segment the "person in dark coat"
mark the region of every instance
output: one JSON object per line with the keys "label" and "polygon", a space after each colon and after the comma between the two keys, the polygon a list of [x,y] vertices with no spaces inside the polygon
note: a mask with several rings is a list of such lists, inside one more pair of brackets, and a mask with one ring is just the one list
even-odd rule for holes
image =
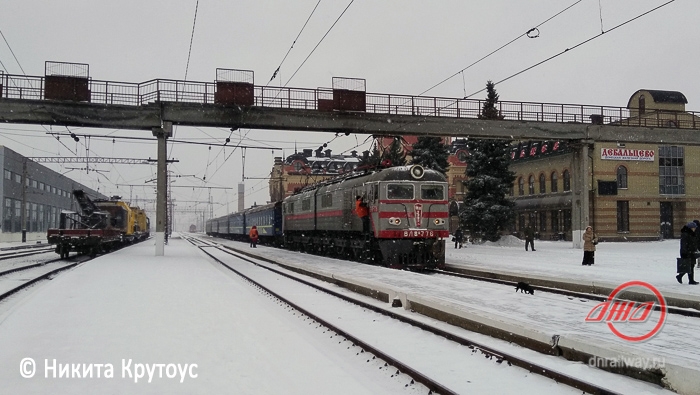
{"label": "person in dark coat", "polygon": [[531,246],[532,251],[536,251],[534,247],[534,240],[535,232],[531,224],[524,230],[525,239],[526,243],[525,246],[525,250],[528,251],[528,246]]}
{"label": "person in dark coat", "polygon": [[582,265],[594,265],[594,257],[598,240],[597,236],[594,232],[591,226],[587,226],[582,237],[584,243],[583,247],[584,253],[583,258]]}
{"label": "person in dark coat", "polygon": [[455,249],[460,248],[462,248],[463,240],[464,234],[463,236],[463,231],[460,226],[455,232],[454,235]]}
{"label": "person in dark coat", "polygon": [[677,281],[682,284],[682,278],[687,272],[689,280],[689,284],[694,285],[699,284],[694,279],[694,271],[695,253],[698,247],[696,235],[698,225],[694,222],[690,222],[681,229],[680,246],[680,258],[685,259],[690,259],[690,263],[689,267],[686,267],[686,271],[679,272],[676,277]]}
{"label": "person in dark coat", "polygon": [[[696,219],[697,220],[693,220],[693,221],[697,226],[695,233],[696,239],[696,246],[695,244],[696,250],[700,250],[700,220]],[[697,267],[700,268],[700,260],[699,262],[696,258]]]}

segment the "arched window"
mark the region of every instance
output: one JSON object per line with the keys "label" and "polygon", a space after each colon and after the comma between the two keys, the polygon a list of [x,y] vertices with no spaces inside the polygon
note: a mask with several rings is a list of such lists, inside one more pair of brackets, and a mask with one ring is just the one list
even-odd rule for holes
{"label": "arched window", "polygon": [[627,189],[628,187],[628,172],[625,166],[620,165],[617,169],[617,187],[623,189]]}
{"label": "arched window", "polygon": [[530,175],[529,178],[528,182],[528,186],[529,194],[531,195],[535,193],[535,180],[534,175]]}
{"label": "arched window", "polygon": [[551,192],[554,193],[558,192],[558,181],[557,172],[555,171],[551,173]]}
{"label": "arched window", "polygon": [[539,177],[539,193],[542,194],[546,193],[546,178],[544,174],[545,173],[541,173]]}
{"label": "arched window", "polygon": [[642,94],[641,93],[638,100],[639,114],[642,115],[645,113],[645,96]]}
{"label": "arched window", "polygon": [[571,190],[570,179],[570,174],[568,170],[564,170],[563,175],[563,190],[565,191],[569,191]]}
{"label": "arched window", "polygon": [[519,177],[518,180],[518,189],[519,195],[524,195],[524,182],[523,177]]}

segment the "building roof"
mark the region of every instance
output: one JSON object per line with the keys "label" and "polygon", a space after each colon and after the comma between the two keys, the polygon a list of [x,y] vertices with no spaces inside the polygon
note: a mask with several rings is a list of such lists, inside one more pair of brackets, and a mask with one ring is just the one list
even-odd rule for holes
{"label": "building roof", "polygon": [[632,99],[637,93],[642,92],[647,92],[651,95],[654,102],[659,103],[678,103],[687,104],[688,102],[685,96],[680,92],[676,91],[656,90],[642,89],[635,92],[630,98],[627,105],[627,108],[631,108],[631,103]]}

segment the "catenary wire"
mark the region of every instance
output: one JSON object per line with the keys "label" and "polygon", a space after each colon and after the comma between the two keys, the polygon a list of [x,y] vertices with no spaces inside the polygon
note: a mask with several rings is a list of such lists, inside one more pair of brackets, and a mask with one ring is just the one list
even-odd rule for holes
{"label": "catenary wire", "polygon": [[281,68],[282,65],[286,59],[304,30],[308,23],[321,1],[319,0],[314,8],[291,45],[284,57],[268,82],[265,86],[268,86],[276,77]]}
{"label": "catenary wire", "polygon": [[295,71],[292,75],[284,85],[286,87],[291,81],[298,72],[319,46],[342,17],[346,12],[355,0],[351,0],[350,2],[339,16],[331,26],[308,55]]}
{"label": "catenary wire", "polygon": [[[598,38],[609,32],[613,31],[646,15],[674,2],[676,0],[669,0],[669,1],[651,9],[628,20],[617,25],[606,31],[604,31],[577,44],[543,60],[520,71],[494,83],[494,86],[511,79],[521,74],[545,63],[581,46]],[[465,97],[465,99],[473,96],[486,90],[486,87]]]}

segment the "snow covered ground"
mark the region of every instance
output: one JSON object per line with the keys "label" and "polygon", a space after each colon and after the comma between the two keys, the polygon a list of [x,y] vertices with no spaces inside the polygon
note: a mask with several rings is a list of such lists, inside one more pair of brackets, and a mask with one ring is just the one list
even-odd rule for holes
{"label": "snow covered ground", "polygon": [[[88,262],[0,303],[0,393],[245,393],[249,394],[330,393],[336,394],[422,393],[419,386],[405,387],[374,366],[364,366],[334,349],[331,343],[319,344],[317,335],[244,282],[206,259],[197,249],[181,240],[173,237],[164,257],[153,257],[154,247],[151,241]],[[700,357],[695,348],[700,340],[695,319],[671,316],[660,334],[644,344],[628,345],[601,326],[582,323],[592,303],[541,293],[532,295],[517,294],[509,287],[399,271],[262,247],[255,251],[269,257],[340,275],[420,294],[426,298],[485,317],[549,335],[553,333],[608,348],[612,353],[634,351],[644,356],[661,357],[693,367],[700,367]],[[460,250],[448,249],[448,262],[478,267],[616,284],[632,279],[646,279],[663,291],[699,295],[698,287],[677,284],[673,276],[679,241],[647,243],[606,243],[599,245],[594,267],[580,266],[581,250],[574,250],[568,242],[536,242],[536,252],[526,252],[520,242],[507,239],[499,245],[468,246]],[[563,371],[581,378],[595,370],[583,364],[553,358]],[[37,365],[34,378],[22,378],[19,367],[24,358],[32,358]],[[663,393],[644,384],[642,388],[630,386],[624,393]],[[525,387],[516,392],[524,395],[535,394]],[[113,367],[110,377],[105,377],[107,364]],[[225,242],[245,249],[246,243]],[[85,369],[91,366],[92,377],[87,378]],[[474,335],[481,341],[489,341],[485,335]],[[64,368],[70,377],[58,378]],[[147,367],[153,369],[150,383]],[[523,354],[534,354],[521,348]]]}

